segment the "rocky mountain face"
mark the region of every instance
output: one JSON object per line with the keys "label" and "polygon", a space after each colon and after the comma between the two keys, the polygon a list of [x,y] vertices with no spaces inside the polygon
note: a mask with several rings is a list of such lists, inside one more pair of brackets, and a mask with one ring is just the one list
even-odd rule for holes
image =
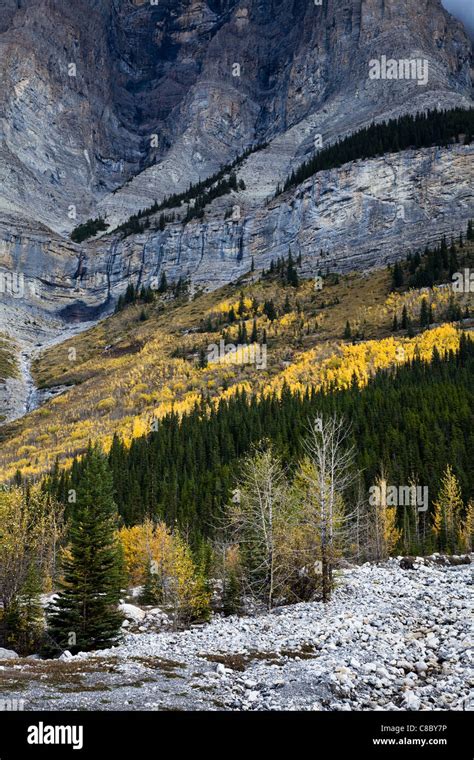
{"label": "rocky mountain face", "polygon": [[[321,135],[324,145],[370,122],[417,110],[471,106],[470,43],[462,27],[436,0],[322,0],[321,6],[307,0],[162,0],[156,5],[148,0],[0,0],[0,270],[23,276],[22,296],[2,293],[4,324],[15,333],[22,308],[26,321],[49,315],[69,320],[98,318],[125,288],[128,279],[147,284],[165,270],[172,279],[188,274],[198,286],[214,287],[247,272],[253,256],[257,268],[291,249],[301,253],[307,273],[315,271],[323,264],[343,270],[380,264],[445,232],[460,231],[469,215],[472,154],[468,148],[410,151],[321,173],[294,191],[272,200],[277,185],[314,150],[315,134]],[[202,222],[169,225],[164,232],[153,231],[123,239],[112,234],[77,246],[68,240],[71,229],[86,218],[103,214],[111,228],[138,210],[209,175],[250,146],[264,141],[269,144],[251,155],[237,170],[246,187],[231,199],[240,211],[238,220],[224,219],[230,199],[216,200]],[[429,77],[424,86],[413,80],[371,80],[368,75],[369,60],[381,57],[422,58],[428,61]]]}
{"label": "rocky mountain face", "polygon": [[301,254],[304,274],[311,275],[327,268],[340,271],[368,268],[388,263],[429,242],[437,242],[443,234],[450,236],[465,228],[473,207],[472,149],[467,146],[454,146],[450,148],[409,151],[366,161],[357,161],[340,168],[321,172],[290,193],[278,197],[262,208],[251,210],[240,219],[222,221],[223,211],[216,209],[210,221],[169,224],[163,232],[155,231],[112,241],[107,237],[87,246],[77,246],[45,229],[32,232],[31,227],[11,220],[9,238],[2,243],[3,258],[11,269],[25,272],[22,299],[10,299],[17,307],[26,300],[40,319],[42,309],[52,316],[59,313],[67,321],[94,319],[113,305],[129,280],[138,285],[157,285],[163,270],[171,282],[185,275],[198,287],[218,287],[249,272],[253,261],[256,268],[268,267],[273,257]]}
{"label": "rocky mountain face", "polygon": [[[310,148],[316,126],[327,141],[374,118],[430,106],[467,105],[470,96],[469,41],[462,27],[442,7],[439,0],[323,0],[321,5],[303,0],[163,0],[155,5],[148,0],[74,0],[0,0],[0,106],[1,142],[0,165],[2,188],[0,210],[14,211],[64,234],[99,207],[113,222],[127,217],[135,210],[210,174],[250,144],[286,135],[267,169],[270,184]],[[420,57],[429,60],[429,82],[423,87],[415,81],[373,81],[368,78],[368,61],[383,54],[389,57]],[[70,206],[75,206],[77,219],[71,218]]]}

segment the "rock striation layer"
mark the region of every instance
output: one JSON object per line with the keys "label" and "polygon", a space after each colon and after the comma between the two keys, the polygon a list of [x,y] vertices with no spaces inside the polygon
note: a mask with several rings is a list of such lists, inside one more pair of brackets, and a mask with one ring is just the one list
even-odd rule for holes
{"label": "rock striation layer", "polygon": [[[309,276],[322,269],[343,272],[380,266],[429,243],[463,230],[473,213],[474,148],[466,146],[454,146],[450,148],[402,152],[367,161],[357,161],[337,169],[321,172],[294,190],[278,197],[262,208],[250,209],[237,221],[226,220],[216,211],[215,219],[183,225],[170,223],[164,231],[150,231],[123,239],[111,236],[81,247],[43,229],[12,219],[0,229],[0,269],[22,273],[23,287],[20,298],[4,293],[2,303],[16,309],[23,308],[38,319],[44,314],[61,318],[67,322],[96,319],[110,309],[130,280],[137,285],[156,285],[162,272],[166,272],[169,281],[176,281],[180,276],[189,277],[195,286],[211,290],[249,272],[253,259],[256,271],[268,266],[274,257],[301,254],[304,273]],[[18,323],[17,313],[12,320],[12,330]]]}

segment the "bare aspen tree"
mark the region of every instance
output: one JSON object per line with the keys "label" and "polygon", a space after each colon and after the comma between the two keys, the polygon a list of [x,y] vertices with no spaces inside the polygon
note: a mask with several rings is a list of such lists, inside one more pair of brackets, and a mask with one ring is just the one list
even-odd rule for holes
{"label": "bare aspen tree", "polygon": [[344,540],[345,556],[358,563],[372,559],[372,516],[363,482],[359,472],[359,477],[355,501],[350,513],[347,516],[347,524],[345,530]]}
{"label": "bare aspen tree", "polygon": [[387,505],[387,479],[383,469],[376,482],[376,494],[369,499],[369,560],[381,561],[387,559],[391,554],[400,538],[400,532],[397,528],[396,523],[396,509]]}
{"label": "bare aspen tree", "polygon": [[[231,536],[228,530],[228,523],[222,518],[214,528],[215,535],[212,543],[213,553],[213,568],[215,577],[219,578],[222,584],[221,592],[222,604],[223,609],[226,605],[226,601],[229,585],[229,555],[231,551],[235,546],[235,538]],[[238,501],[234,501],[233,504],[238,504]]]}
{"label": "bare aspen tree", "polygon": [[283,589],[286,573],[284,566],[286,558],[284,548],[286,529],[291,519],[287,480],[281,464],[269,444],[257,450],[244,461],[241,479],[239,485],[239,500],[231,504],[229,509],[232,532],[239,546],[245,586],[252,597],[264,602],[268,610],[273,607],[277,596]]}
{"label": "bare aspen tree", "polygon": [[349,429],[345,421],[334,415],[330,417],[317,417],[309,424],[309,432],[304,444],[306,455],[301,465],[298,478],[305,491],[305,502],[302,506],[305,521],[309,529],[313,531],[316,542],[318,558],[321,564],[321,586],[323,602],[329,601],[333,584],[333,570],[342,545],[344,541],[344,532],[350,521],[350,515],[345,514],[344,503],[344,495],[353,480],[354,448],[346,445]]}
{"label": "bare aspen tree", "polygon": [[386,558],[384,535],[385,533],[385,520],[387,507],[386,500],[386,479],[383,471],[376,484],[379,489],[380,496],[375,497],[372,507],[372,532],[371,530],[373,553],[373,559],[379,561]]}

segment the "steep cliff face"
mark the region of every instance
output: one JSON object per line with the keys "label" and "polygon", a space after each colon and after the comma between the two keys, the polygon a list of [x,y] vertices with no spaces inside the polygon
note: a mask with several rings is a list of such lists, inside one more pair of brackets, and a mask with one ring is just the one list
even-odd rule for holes
{"label": "steep cliff face", "polygon": [[[444,235],[457,234],[472,216],[474,177],[472,148],[457,146],[452,148],[409,151],[366,161],[357,161],[335,170],[321,172],[298,188],[269,203],[266,208],[250,212],[238,221],[222,221],[222,215],[205,223],[171,224],[162,232],[153,232],[110,242],[108,238],[80,248],[45,230],[32,230],[31,226],[10,220],[7,228],[0,229],[0,259],[7,270],[25,273],[21,299],[8,298],[9,306],[23,305],[41,321],[41,314],[60,315],[67,321],[91,320],[108,311],[130,280],[139,285],[156,284],[163,270],[171,281],[188,275],[196,287],[215,288],[248,272],[253,258],[256,269],[268,266],[272,258],[301,253],[304,273],[317,274],[319,269],[342,272],[382,265]],[[19,324],[17,313],[13,320]]]}
{"label": "steep cliff face", "polygon": [[[2,325],[18,335],[21,309],[26,321],[56,314],[67,321],[98,318],[125,289],[128,279],[147,284],[165,270],[171,279],[189,275],[197,286],[214,287],[247,272],[253,256],[257,268],[291,249],[301,253],[308,274],[328,265],[341,270],[375,265],[463,226],[469,215],[472,152],[467,148],[406,152],[321,173],[294,192],[271,201],[277,184],[313,150],[316,132],[325,144],[373,120],[430,107],[470,106],[469,42],[461,25],[449,16],[437,0],[326,0],[319,6],[305,0],[161,0],[157,6],[143,0],[74,0],[0,0],[0,270],[23,277],[22,296],[2,292]],[[121,239],[112,235],[76,247],[64,234],[85,217],[103,213],[112,226],[137,210],[208,175],[251,144],[268,140],[267,147],[252,154],[238,169],[246,187],[231,201],[239,204],[240,220],[224,219],[229,199],[215,201],[202,223],[171,224],[164,230]],[[373,80],[368,77],[369,60],[382,56],[427,58],[429,75],[423,86],[412,80]]]}
{"label": "steep cliff face", "polygon": [[[100,211],[114,224],[155,199],[187,187],[190,183],[208,175],[252,143],[276,138],[281,141],[260,181],[272,187],[294,162],[311,148],[315,126],[327,141],[372,119],[407,110],[469,103],[469,42],[460,24],[452,20],[437,0],[326,0],[319,6],[305,0],[161,0],[157,6],[146,0],[74,0],[0,0],[0,210],[34,219],[61,233],[69,232],[81,220]],[[368,80],[368,60],[381,54],[398,57],[423,57],[429,61],[429,81],[421,88],[416,81],[385,82]],[[256,187],[248,199],[258,201],[262,192]]]}

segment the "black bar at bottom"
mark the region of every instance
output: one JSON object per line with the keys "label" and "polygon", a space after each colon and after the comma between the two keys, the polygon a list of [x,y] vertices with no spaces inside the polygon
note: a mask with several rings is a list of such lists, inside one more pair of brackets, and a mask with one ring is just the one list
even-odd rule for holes
{"label": "black bar at bottom", "polygon": [[151,752],[157,756],[176,751],[194,753],[202,751],[211,756],[231,749],[235,752],[262,751],[266,754],[292,745],[297,753],[303,741],[314,757],[345,752],[360,752],[363,757],[398,757],[472,759],[472,712],[332,712],[287,713],[183,712],[2,712],[0,716],[0,760],[14,760],[25,757],[75,757],[88,758],[103,757],[107,760],[130,757],[135,760],[138,755]]}

